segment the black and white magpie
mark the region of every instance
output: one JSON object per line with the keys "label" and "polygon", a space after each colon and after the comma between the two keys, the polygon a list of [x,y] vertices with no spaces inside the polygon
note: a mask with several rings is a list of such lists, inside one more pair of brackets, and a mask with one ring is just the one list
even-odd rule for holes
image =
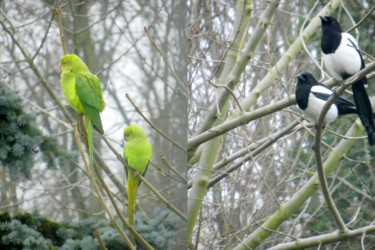
{"label": "black and white magpie", "polygon": [[[330,88],[319,82],[308,72],[303,72],[297,75],[298,79],[296,91],[296,101],[299,108],[303,110],[309,117],[316,122],[326,102],[330,96],[332,96],[333,92]],[[325,117],[324,121],[324,125],[327,125],[335,120],[339,116],[349,114],[358,114],[354,104],[350,102],[343,96],[339,96],[331,106]]]}
{"label": "black and white magpie", "polygon": [[[358,46],[358,44],[354,37],[348,33],[342,32],[340,25],[335,18],[328,16],[320,16],[322,24],[322,35],[321,46],[323,54],[323,61],[330,75],[337,80],[345,80],[365,67],[365,64]],[[352,88],[354,100],[359,117],[368,134],[368,141],[371,146],[375,145],[375,126],[372,107],[367,93],[365,87],[368,78],[364,77],[352,85]]]}

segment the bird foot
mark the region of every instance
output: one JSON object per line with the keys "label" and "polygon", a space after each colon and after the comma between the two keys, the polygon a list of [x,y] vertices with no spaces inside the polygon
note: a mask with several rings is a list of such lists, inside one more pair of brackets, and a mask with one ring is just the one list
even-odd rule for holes
{"label": "bird foot", "polygon": [[[314,127],[317,131],[318,127],[318,123],[315,123],[314,126]],[[326,129],[325,128],[325,123],[322,123],[322,130]]]}
{"label": "bird foot", "polygon": [[342,81],[340,82],[332,88],[333,95],[336,96],[337,94],[337,89],[343,85],[344,85],[344,81]]}

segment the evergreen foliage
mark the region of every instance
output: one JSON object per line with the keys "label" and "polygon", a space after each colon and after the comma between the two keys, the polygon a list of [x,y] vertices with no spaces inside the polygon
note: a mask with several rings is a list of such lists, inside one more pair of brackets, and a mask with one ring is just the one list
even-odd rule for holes
{"label": "evergreen foliage", "polygon": [[9,222],[2,223],[0,227],[0,235],[5,233],[1,238],[1,244],[5,247],[1,249],[19,249],[18,246],[22,246],[22,249],[33,249],[48,250],[51,243],[49,239],[44,239],[42,235],[37,231],[20,222],[19,220],[13,220]]}
{"label": "evergreen foliage", "polygon": [[0,86],[0,166],[7,167],[9,171],[10,176],[14,181],[20,174],[29,179],[31,176],[31,170],[34,164],[34,159],[39,151],[42,153],[42,160],[46,163],[48,168],[55,168],[59,165],[63,164],[71,155],[60,148],[57,143],[55,138],[46,136],[34,125],[35,115],[30,113],[25,113],[22,106],[22,98],[14,91],[5,89],[3,86]]}
{"label": "evergreen foliage", "polygon": [[[73,249],[95,250],[100,249],[97,239],[93,235],[94,231],[99,230],[101,238],[104,242],[107,249],[115,250],[128,249],[127,245],[117,230],[113,227],[109,221],[92,219],[86,219],[75,225],[67,223],[58,223],[48,220],[37,215],[27,213],[11,218],[8,213],[0,215],[0,249],[54,249],[69,250]],[[184,226],[181,219],[168,210],[161,210],[157,207],[148,219],[145,214],[141,212],[135,213],[136,228],[145,240],[156,249],[164,250],[173,249],[175,246],[176,232]],[[139,243],[137,249],[143,249]],[[125,230],[129,237],[129,232]]]}
{"label": "evergreen foliage", "polygon": [[175,215],[168,210],[162,210],[159,208],[155,208],[151,216],[148,215],[149,218],[146,224],[146,215],[142,212],[136,213],[135,222],[136,220],[136,230],[152,245],[157,247],[157,249],[171,249],[175,242],[176,232],[179,228],[183,227],[183,224],[180,218]]}

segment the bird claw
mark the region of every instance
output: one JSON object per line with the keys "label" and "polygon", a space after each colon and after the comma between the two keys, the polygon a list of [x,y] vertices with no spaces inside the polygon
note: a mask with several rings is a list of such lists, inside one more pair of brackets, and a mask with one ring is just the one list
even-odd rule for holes
{"label": "bird claw", "polygon": [[[318,123],[315,123],[314,126],[314,127],[317,131],[318,127]],[[322,123],[322,127],[321,125],[323,131],[325,128],[325,123]]]}
{"label": "bird claw", "polygon": [[342,86],[344,85],[344,81],[339,82],[336,86],[335,85],[332,89],[333,94],[332,92],[332,94],[335,96],[337,96],[337,89]]}

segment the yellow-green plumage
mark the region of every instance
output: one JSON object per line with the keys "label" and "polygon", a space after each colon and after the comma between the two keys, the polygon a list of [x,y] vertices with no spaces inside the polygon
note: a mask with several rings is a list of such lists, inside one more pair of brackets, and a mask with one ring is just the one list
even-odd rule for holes
{"label": "yellow-green plumage", "polygon": [[100,133],[104,133],[102,123],[100,117],[100,113],[105,108],[100,81],[98,77],[91,73],[87,66],[77,55],[71,54],[67,54],[62,57],[61,62],[61,85],[65,97],[71,106],[75,109],[77,113],[85,116],[86,120],[86,129],[89,148],[90,164],[93,170],[94,164],[93,153],[92,124]]}
{"label": "yellow-green plumage", "polygon": [[105,103],[103,99],[102,91],[100,81],[98,77],[91,73],[86,65],[77,55],[71,54],[64,55],[61,60],[61,83],[64,95],[72,107],[79,113],[89,117],[95,128],[101,133],[103,133],[103,128],[99,113],[102,112],[105,107]]}
{"label": "yellow-green plumage", "polygon": [[[152,156],[152,147],[145,133],[142,129],[135,125],[131,125],[124,130],[124,137],[127,143],[124,148],[123,156],[128,165],[140,174],[144,175],[147,169],[150,160]],[[127,172],[128,192],[128,204],[129,222],[131,226],[134,226],[134,220],[133,215],[137,193],[138,187],[140,183],[139,178],[132,173],[129,169]]]}

